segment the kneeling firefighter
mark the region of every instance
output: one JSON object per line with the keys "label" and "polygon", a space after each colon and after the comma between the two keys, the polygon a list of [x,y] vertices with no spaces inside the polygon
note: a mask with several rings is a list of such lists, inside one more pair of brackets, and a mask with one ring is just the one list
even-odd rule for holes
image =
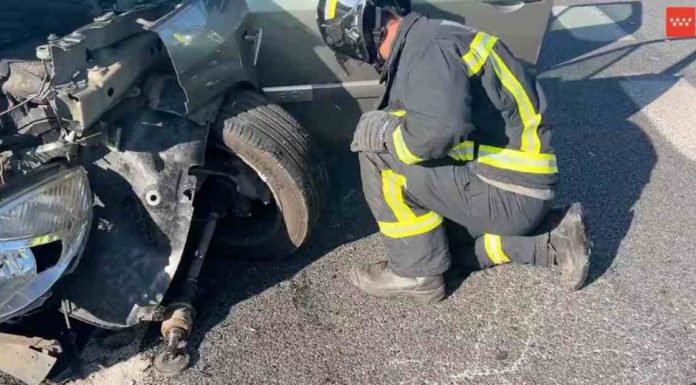
{"label": "kneeling firefighter", "polygon": [[362,114],[350,150],[358,152],[364,193],[388,248],[389,261],[353,268],[349,276],[352,283],[365,293],[381,297],[407,296],[429,302],[439,301],[446,295],[443,275],[451,266],[450,249],[443,217],[463,227],[472,239],[465,251],[478,269],[510,262],[560,268],[564,285],[574,290],[580,289],[586,278],[589,264],[590,242],[586,234],[582,208],[579,203],[560,209],[549,209],[558,179],[557,160],[551,145],[551,128],[544,123],[545,98],[535,76],[526,72],[502,41],[486,33],[452,21],[429,19],[410,10],[409,0],[319,0],[318,21],[324,40],[341,61],[351,58],[376,65],[387,88],[377,110]]}

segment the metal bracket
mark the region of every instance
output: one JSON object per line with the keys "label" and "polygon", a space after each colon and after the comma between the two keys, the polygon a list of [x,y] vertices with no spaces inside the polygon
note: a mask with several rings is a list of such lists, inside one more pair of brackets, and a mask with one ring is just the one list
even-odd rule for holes
{"label": "metal bracket", "polygon": [[62,348],[57,340],[48,340],[38,337],[33,338],[10,334],[0,333],[0,370],[30,385],[39,385],[46,377],[55,364],[57,360],[56,356],[62,352]]}
{"label": "metal bracket", "polygon": [[261,46],[263,39],[263,29],[259,28],[257,32],[252,34],[248,33],[244,34],[244,39],[254,44],[254,52],[253,65],[256,66],[258,62]]}

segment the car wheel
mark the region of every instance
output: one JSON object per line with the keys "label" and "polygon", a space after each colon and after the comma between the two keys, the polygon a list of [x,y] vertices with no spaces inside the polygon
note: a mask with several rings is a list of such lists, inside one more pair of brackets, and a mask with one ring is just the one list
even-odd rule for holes
{"label": "car wheel", "polygon": [[309,132],[281,107],[268,101],[264,96],[253,91],[244,90],[231,93],[223,103],[217,120],[214,124],[210,140],[212,148],[206,158],[224,159],[225,169],[234,174],[235,182],[219,184],[214,188],[224,191],[224,185],[235,190],[222,193],[229,202],[230,207],[218,223],[213,243],[226,254],[248,257],[282,257],[291,254],[307,240],[319,217],[327,188],[327,177],[320,154],[312,142]]}

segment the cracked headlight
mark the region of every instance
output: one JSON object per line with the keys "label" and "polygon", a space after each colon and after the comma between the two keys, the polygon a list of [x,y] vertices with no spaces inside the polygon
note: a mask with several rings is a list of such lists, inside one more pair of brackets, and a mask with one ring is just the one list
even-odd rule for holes
{"label": "cracked headlight", "polygon": [[67,169],[52,169],[38,176],[25,177],[22,187],[0,191],[0,321],[19,315],[25,310],[33,309],[45,299],[51,288],[75,263],[83,249],[90,226],[92,214],[92,196],[85,170],[81,167]]}

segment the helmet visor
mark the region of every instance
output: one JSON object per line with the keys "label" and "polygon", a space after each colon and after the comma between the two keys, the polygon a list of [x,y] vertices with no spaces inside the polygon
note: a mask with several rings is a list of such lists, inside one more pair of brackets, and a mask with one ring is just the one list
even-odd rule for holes
{"label": "helmet visor", "polygon": [[323,11],[323,19],[328,22],[333,19],[341,18],[348,14],[358,5],[362,5],[366,2],[363,0],[326,0]]}
{"label": "helmet visor", "polygon": [[327,0],[322,14],[320,14],[320,29],[324,39],[327,44],[337,55],[352,58],[363,61],[369,61],[370,57],[367,46],[366,38],[370,37],[364,32],[364,12],[365,2],[358,0]]}

